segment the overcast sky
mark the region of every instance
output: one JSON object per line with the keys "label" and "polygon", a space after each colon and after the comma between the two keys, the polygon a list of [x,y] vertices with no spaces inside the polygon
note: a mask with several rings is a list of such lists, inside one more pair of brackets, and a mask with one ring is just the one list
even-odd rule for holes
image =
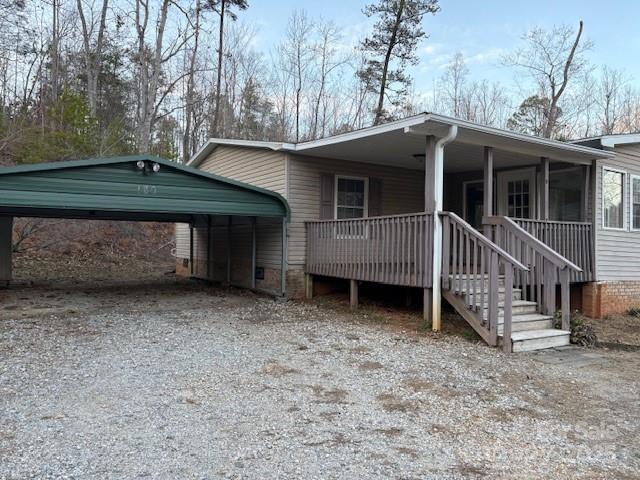
{"label": "overcast sky", "polygon": [[[554,24],[569,24],[576,27],[581,18],[585,23],[585,35],[595,43],[590,56],[592,63],[621,69],[634,78],[636,86],[640,81],[640,0],[610,0],[606,1],[582,0],[547,0],[525,1],[491,0],[440,0],[441,10],[434,16],[425,17],[424,27],[429,36],[419,47],[420,64],[412,73],[418,90],[429,90],[434,79],[442,74],[442,69],[457,50],[463,53],[473,79],[498,80],[506,84],[514,83],[514,70],[501,66],[500,59],[503,54],[516,48],[523,33],[537,26],[550,29]],[[267,51],[282,40],[288,16],[295,9],[304,9],[311,18],[322,17],[333,21],[344,28],[346,43],[361,38],[368,32],[370,23],[362,13],[362,7],[369,2],[354,0],[249,0],[250,8],[240,16],[258,28],[256,47]]]}

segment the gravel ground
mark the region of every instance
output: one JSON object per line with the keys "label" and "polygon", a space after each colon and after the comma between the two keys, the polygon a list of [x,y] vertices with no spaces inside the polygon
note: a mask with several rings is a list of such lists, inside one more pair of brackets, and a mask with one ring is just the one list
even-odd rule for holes
{"label": "gravel ground", "polygon": [[50,287],[6,291],[0,301],[0,478],[302,478],[306,479],[397,478],[640,478],[640,353],[596,350],[587,362],[573,362],[584,350],[552,355],[513,354],[509,356],[459,336],[422,334],[410,328],[380,321],[378,317],[315,304],[283,303],[240,292],[180,283],[150,286],[107,286],[79,291]]}

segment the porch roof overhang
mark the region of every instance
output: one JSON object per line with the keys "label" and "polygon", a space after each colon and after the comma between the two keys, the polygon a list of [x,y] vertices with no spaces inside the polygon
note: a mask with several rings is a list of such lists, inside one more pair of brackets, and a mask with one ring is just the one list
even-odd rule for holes
{"label": "porch roof overhang", "polygon": [[446,147],[444,159],[444,169],[448,173],[483,169],[483,147],[489,146],[494,148],[494,169],[538,164],[541,157],[546,157],[555,162],[564,162],[587,166],[595,159],[612,157],[613,153],[582,145],[532,136],[432,113],[422,113],[408,118],[299,144],[221,139],[212,139],[190,160],[189,165],[196,166],[219,145],[240,146],[251,148],[266,148],[276,151],[288,152],[307,156],[336,159],[395,166],[419,170],[424,169],[423,161],[426,143],[425,136],[445,137],[451,126],[458,126],[458,133],[455,141]]}

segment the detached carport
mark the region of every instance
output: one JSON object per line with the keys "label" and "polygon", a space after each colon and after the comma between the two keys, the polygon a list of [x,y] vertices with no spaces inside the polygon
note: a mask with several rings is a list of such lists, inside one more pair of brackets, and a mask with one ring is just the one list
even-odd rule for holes
{"label": "detached carport", "polygon": [[[196,248],[202,257],[206,256],[205,269],[199,276],[212,279],[214,235],[227,235],[225,251],[226,279],[231,284],[232,248],[229,233],[234,222],[247,225],[250,240],[241,256],[251,268],[247,268],[246,281],[241,285],[256,288],[256,219],[265,219],[278,223],[281,240],[281,271],[286,273],[286,224],[289,214],[288,202],[276,193],[151,156],[126,156],[18,166],[0,169],[0,283],[8,284],[12,277],[12,233],[14,217],[109,220],[183,223],[204,233],[199,245],[194,245],[194,235],[191,235],[191,273],[194,273],[193,261]],[[285,294],[284,275],[278,293]],[[219,227],[226,228],[226,233]]]}

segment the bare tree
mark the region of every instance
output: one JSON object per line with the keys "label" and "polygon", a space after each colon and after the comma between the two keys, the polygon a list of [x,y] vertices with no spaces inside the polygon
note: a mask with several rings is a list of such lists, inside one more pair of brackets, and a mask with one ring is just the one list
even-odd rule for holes
{"label": "bare tree", "polygon": [[596,91],[598,96],[597,101],[600,108],[600,129],[602,134],[612,134],[617,133],[622,113],[623,101],[622,96],[625,83],[624,75],[620,71],[609,68],[605,66],[602,70],[599,84]]}
{"label": "bare tree", "polygon": [[[401,98],[406,95],[410,80],[405,71],[406,64],[416,64],[418,60],[415,53],[419,41],[426,36],[421,24],[423,17],[429,13],[435,14],[439,9],[438,0],[379,0],[378,3],[368,5],[363,11],[368,17],[375,16],[380,16],[374,27],[374,32],[362,42],[362,49],[371,55],[365,68],[358,72],[363,81],[377,89],[378,100],[375,112],[374,124],[380,124],[387,115],[384,105],[392,84],[397,84],[396,97],[390,101],[394,106],[398,106]],[[391,65],[394,60],[398,63],[395,69]]]}
{"label": "bare tree", "polygon": [[519,67],[528,73],[536,84],[538,89],[537,96],[548,99],[548,110],[544,116],[544,124],[541,132],[542,136],[549,138],[557,131],[557,124],[561,109],[560,104],[563,96],[571,79],[587,68],[587,61],[584,53],[592,47],[591,41],[581,41],[583,30],[583,23],[581,20],[577,31],[567,26],[554,27],[550,32],[538,28],[531,31],[525,36],[526,46],[505,59],[507,64]]}
{"label": "bare tree", "polygon": [[[93,18],[93,9],[91,9],[91,17],[88,23],[84,10],[84,0],[77,0],[77,9],[80,20],[83,43],[84,64],[87,86],[87,102],[92,115],[96,116],[97,110],[98,83],[101,65],[104,36],[106,27],[106,22],[109,0],[102,0],[102,4],[98,21]],[[95,39],[95,43],[93,43],[94,32],[96,28]]]}
{"label": "bare tree", "polygon": [[306,86],[313,56],[313,50],[310,42],[313,26],[304,11],[294,11],[289,20],[286,32],[286,38],[281,50],[285,57],[285,61],[286,69],[292,80],[294,95],[293,101],[294,109],[294,138],[297,143],[301,139],[301,127],[300,122],[303,97],[302,99],[303,90]]}
{"label": "bare tree", "polygon": [[194,151],[194,143],[192,140],[192,125],[194,114],[196,70],[196,65],[198,54],[200,33],[201,5],[200,0],[196,0],[193,15],[192,25],[193,31],[193,44],[189,58],[185,103],[185,123],[182,144],[182,161],[186,163],[189,159]]}

